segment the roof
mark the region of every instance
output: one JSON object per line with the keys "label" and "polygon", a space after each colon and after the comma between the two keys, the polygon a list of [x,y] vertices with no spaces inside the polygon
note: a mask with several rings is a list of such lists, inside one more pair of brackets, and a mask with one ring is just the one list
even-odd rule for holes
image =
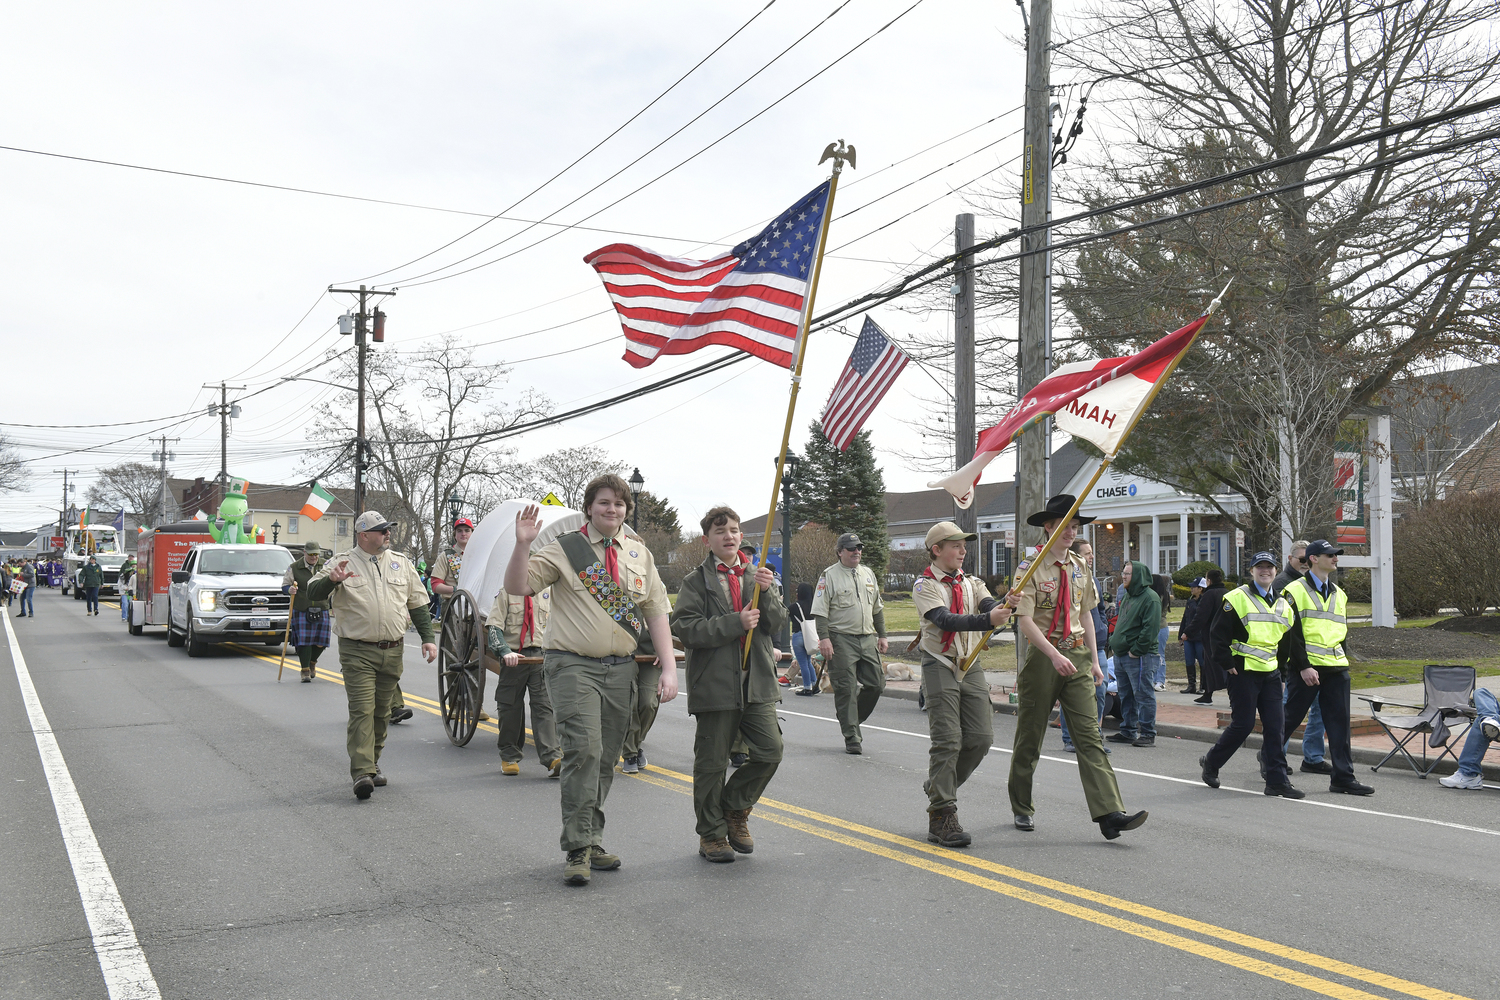
{"label": "roof", "polygon": [[[1053,452],[1050,458],[1048,479],[1053,489],[1062,489],[1090,458],[1071,440]],[[983,483],[979,488],[977,503],[981,503],[977,515],[980,520],[1013,517],[1015,512],[1015,482],[995,484],[997,495],[987,502],[983,502]]]}
{"label": "roof", "polygon": [[1423,451],[1436,458],[1440,467],[1451,463],[1500,421],[1500,365],[1478,365],[1451,371],[1411,376],[1396,381],[1380,394],[1380,401],[1401,414],[1392,423],[1392,450],[1397,468],[1409,469],[1421,464],[1415,461],[1416,452]]}
{"label": "roof", "polygon": [[19,546],[29,546],[37,536],[37,531],[32,531],[0,531],[0,546],[8,547]]}

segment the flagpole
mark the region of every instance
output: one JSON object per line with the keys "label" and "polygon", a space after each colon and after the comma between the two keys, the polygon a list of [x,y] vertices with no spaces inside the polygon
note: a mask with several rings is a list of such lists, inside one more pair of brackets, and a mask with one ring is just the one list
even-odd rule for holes
{"label": "flagpole", "polygon": [[[1232,279],[1199,318],[1204,322],[1168,365],[1131,418],[1115,447],[1103,460],[1091,479],[1075,499],[1070,509],[1020,578],[1012,587],[1007,596],[1017,596],[1042,564],[1042,556],[1048,552],[1077,514],[1083,501],[1097,483],[1106,469],[1118,455],[1125,441],[1148,409],[1168,379],[1185,356],[1206,324],[1206,320],[1217,311],[1232,284]],[[994,630],[990,630],[963,663],[960,672],[965,674],[988,645]],[[1019,520],[1020,511],[1015,513]]]}
{"label": "flagpole", "polygon": [[[793,426],[795,408],[799,393],[811,316],[819,282],[828,232],[831,226],[834,200],[839,179],[846,159],[853,165],[854,148],[845,146],[841,139],[837,146],[830,144],[825,150],[821,162],[830,158],[834,161],[812,276],[800,320],[788,405],[763,539],[760,550],[760,565],[765,565]],[[748,634],[742,650],[742,670],[747,669],[751,642]],[[757,581],[749,606],[752,610],[757,608],[761,590]],[[783,568],[788,550],[787,540],[783,539]]]}

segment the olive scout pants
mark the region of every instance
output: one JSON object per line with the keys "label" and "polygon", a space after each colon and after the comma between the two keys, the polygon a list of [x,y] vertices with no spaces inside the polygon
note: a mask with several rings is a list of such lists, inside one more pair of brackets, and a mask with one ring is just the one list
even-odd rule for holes
{"label": "olive scout pants", "polygon": [[1096,821],[1124,808],[1114,773],[1104,749],[1097,717],[1097,705],[1089,650],[1078,647],[1064,653],[1077,669],[1069,678],[1059,675],[1049,659],[1035,646],[1030,646],[1017,680],[1018,708],[1015,738],[1009,778],[1009,796],[1014,815],[1033,815],[1032,783],[1053,704],[1059,701],[1077,752],[1078,768],[1091,818]]}
{"label": "olive scout pants", "polygon": [[929,777],[924,787],[929,798],[929,812],[956,805],[958,789],[986,757],[993,742],[993,707],[984,670],[976,665],[959,678],[951,668],[928,655],[923,657],[922,682],[925,695],[930,732]]}
{"label": "olive scout pants", "polygon": [[[550,767],[552,762],[560,757],[554,713],[540,664],[519,664],[514,667],[503,666],[497,678],[495,696],[499,755],[502,761],[519,763],[524,757],[526,698],[530,698],[532,742],[543,766]],[[534,658],[542,656],[540,648],[531,647],[520,651],[521,657]]]}
{"label": "olive scout pants", "polygon": [[633,656],[591,659],[563,650],[548,649],[544,654],[543,673],[553,709],[562,752],[561,791],[562,833],[560,839],[561,849],[568,851],[600,844],[605,823],[603,807],[613,780],[615,765],[631,721],[636,665]]}
{"label": "olive scout pants", "polygon": [[862,742],[860,726],[872,713],[885,687],[884,670],[875,634],[861,635],[831,633],[829,637],[835,653],[827,667],[827,674],[834,688],[836,713],[846,742]]}
{"label": "olive scout pants", "polygon": [[658,665],[642,663],[638,665],[634,704],[630,724],[621,751],[626,755],[634,755],[640,752],[645,738],[654,724],[660,705],[658,687],[662,671]]}
{"label": "olive scout pants", "polygon": [[[696,715],[696,734],[694,744],[693,795],[698,836],[720,839],[728,834],[724,811],[750,808],[756,804],[778,767],[783,755],[782,736],[776,714],[777,703],[750,704],[742,710],[701,712]],[[738,739],[744,739],[749,760],[725,781],[730,747]]]}
{"label": "olive scout pants", "polygon": [[340,637],[337,643],[349,711],[347,742],[351,775],[354,779],[377,772],[379,759],[386,741],[392,698],[403,670],[403,646],[399,644],[383,651],[372,643]]}

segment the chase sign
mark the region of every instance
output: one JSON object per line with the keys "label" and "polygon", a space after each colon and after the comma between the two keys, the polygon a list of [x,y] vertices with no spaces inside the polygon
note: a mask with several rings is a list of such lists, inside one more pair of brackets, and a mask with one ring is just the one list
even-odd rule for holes
{"label": "chase sign", "polygon": [[1137,493],[1137,484],[1131,483],[1118,485],[1097,487],[1095,491],[1096,498],[1101,499],[1128,497],[1134,497]]}

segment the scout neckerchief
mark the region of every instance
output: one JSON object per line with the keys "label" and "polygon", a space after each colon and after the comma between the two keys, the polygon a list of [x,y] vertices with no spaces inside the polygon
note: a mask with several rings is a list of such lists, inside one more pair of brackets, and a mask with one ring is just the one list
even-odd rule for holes
{"label": "scout neckerchief", "polygon": [[619,541],[605,538],[605,556],[603,562],[597,558],[588,539],[588,525],[586,524],[577,532],[570,532],[560,536],[558,540],[574,571],[589,594],[607,615],[639,643],[644,631],[644,626],[636,606],[619,582],[619,565],[615,547]]}
{"label": "scout neckerchief", "polygon": [[[934,574],[930,566],[923,570],[923,575],[929,579],[938,580],[950,586],[950,612],[956,615],[963,614],[963,600],[964,576],[961,570],[939,578]],[[943,631],[941,635],[942,643],[942,652],[948,652],[953,643],[957,632]]]}
{"label": "scout neckerchief", "polygon": [[1058,638],[1065,638],[1071,634],[1069,575],[1066,555],[1053,563],[1060,567],[1058,593],[1053,619],[1046,635],[1048,639],[1052,639],[1057,630],[1059,616],[1062,620],[1062,630]]}
{"label": "scout neckerchief", "polygon": [[[523,597],[523,620],[518,637],[518,649],[525,648],[528,644],[527,640],[528,636],[535,640],[535,619],[533,599],[530,595]],[[536,644],[532,641],[531,645]]]}
{"label": "scout neckerchief", "polygon": [[743,564],[744,554],[736,552],[736,557],[740,562],[732,566],[718,562],[718,572],[726,574],[726,580],[732,606],[735,612],[743,611],[742,584],[742,578],[745,568]]}

